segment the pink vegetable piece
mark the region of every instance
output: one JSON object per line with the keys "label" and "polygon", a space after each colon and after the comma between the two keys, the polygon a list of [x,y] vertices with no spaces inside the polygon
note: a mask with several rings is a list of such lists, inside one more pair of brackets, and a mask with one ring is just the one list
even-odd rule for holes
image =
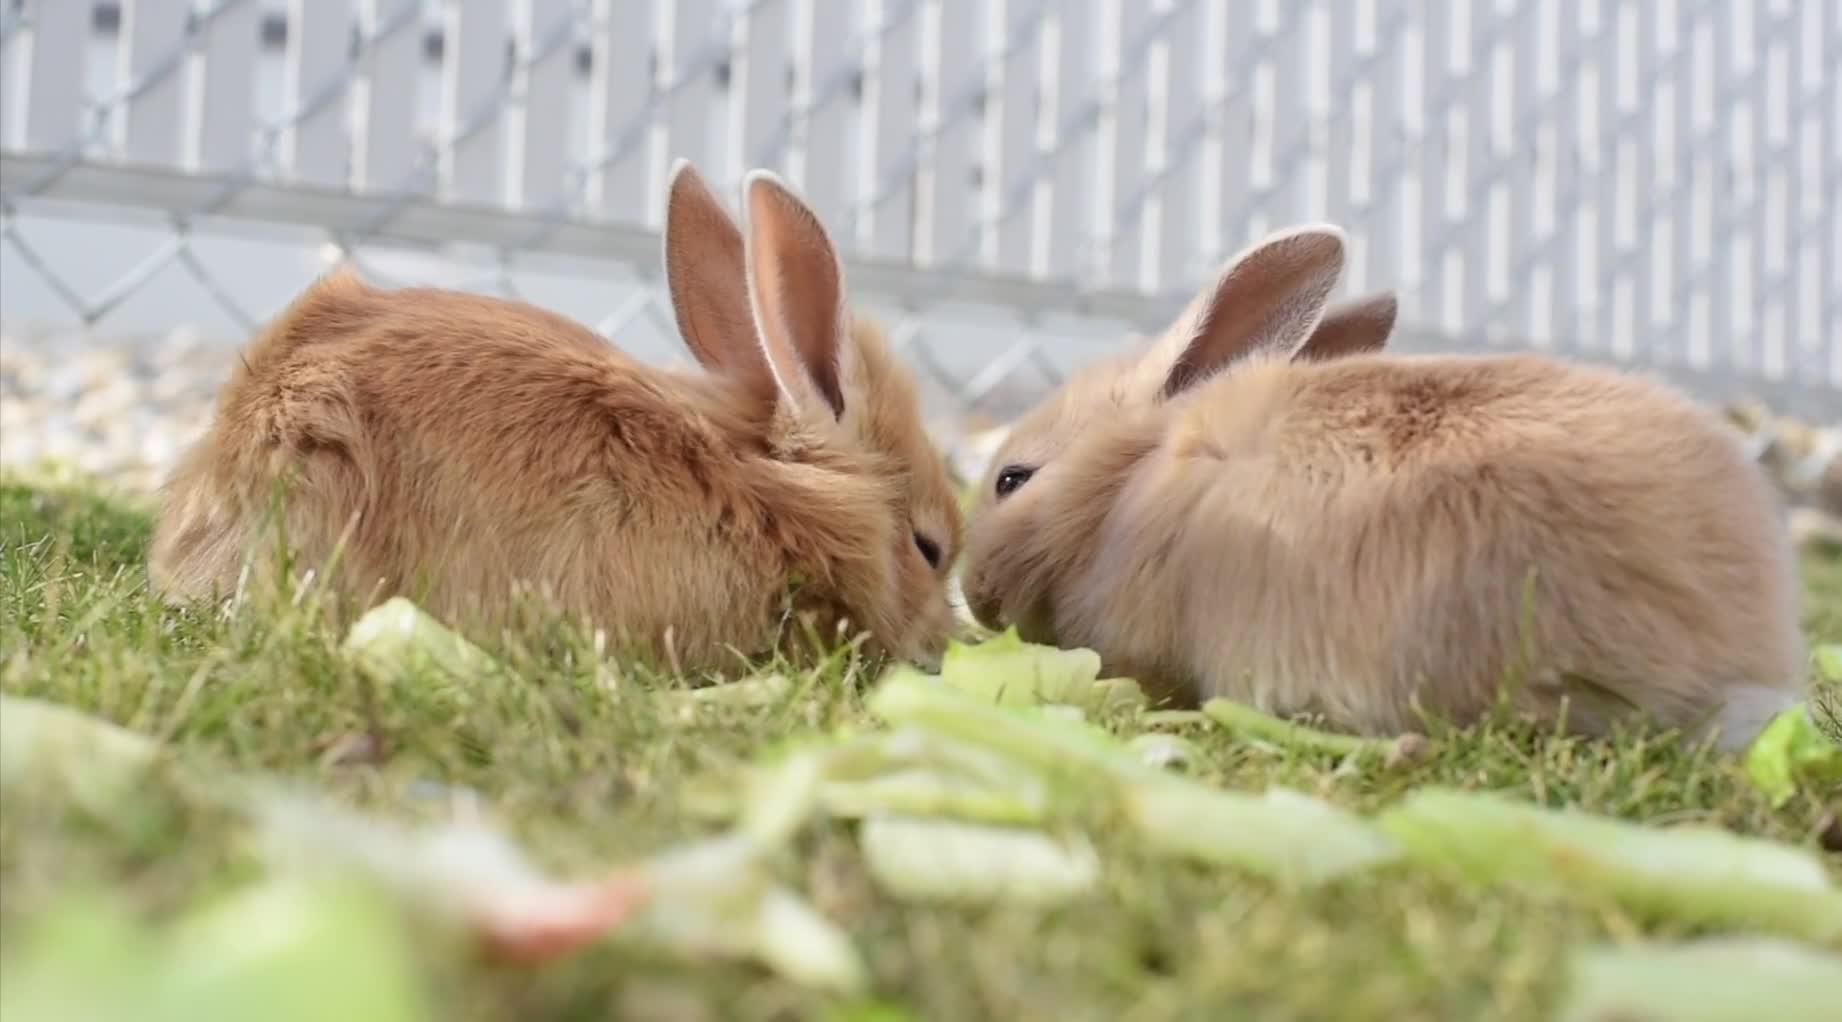
{"label": "pink vegetable piece", "polygon": [[622,871],[596,883],[561,884],[512,898],[486,899],[474,910],[475,922],[487,954],[496,960],[529,963],[568,954],[596,940],[622,923],[649,895],[639,877]]}

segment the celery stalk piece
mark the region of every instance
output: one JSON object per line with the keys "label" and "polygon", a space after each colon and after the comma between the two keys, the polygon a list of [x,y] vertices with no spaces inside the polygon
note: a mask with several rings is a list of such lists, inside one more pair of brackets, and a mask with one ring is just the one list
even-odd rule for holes
{"label": "celery stalk piece", "polygon": [[1125,795],[1126,818],[1149,845],[1161,852],[1215,865],[1236,867],[1292,885],[1308,885],[1393,862],[1402,851],[1393,839],[1357,816],[1322,800],[1286,788],[1273,788],[1260,795],[1223,791],[1173,777],[1165,781],[1136,786]]}
{"label": "celery stalk piece", "polygon": [[724,706],[742,708],[755,708],[779,705],[793,692],[793,682],[783,674],[775,673],[752,678],[679,690],[670,693],[672,700],[680,707]]}
{"label": "celery stalk piece", "polygon": [[1326,753],[1341,756],[1371,752],[1385,755],[1392,746],[1392,739],[1367,738],[1325,731],[1288,721],[1238,702],[1217,698],[1206,701],[1202,710],[1208,717],[1228,730],[1288,749]]}
{"label": "celery stalk piece", "polygon": [[1820,731],[1810,717],[1807,705],[1800,703],[1784,711],[1771,721],[1748,750],[1744,764],[1749,779],[1769,796],[1773,807],[1781,807],[1793,797],[1801,782],[1842,790],[1842,746]]}
{"label": "celery stalk piece", "polygon": [[873,880],[890,895],[905,900],[985,904],[997,902],[1043,905],[1064,901],[1092,890],[1098,881],[1100,860],[1085,836],[1075,834],[1061,839],[1030,829],[881,814],[867,818],[860,825],[860,845]]}
{"label": "celery stalk piece", "polygon": [[1779,1022],[1830,1022],[1842,1009],[1842,957],[1778,938],[1705,938],[1682,945],[1643,945],[1627,948],[1595,946],[1576,953],[1570,965],[1569,990],[1557,1018],[1563,1022],[1749,1022],[1759,1018]]}
{"label": "celery stalk piece", "polygon": [[1074,705],[1090,715],[1144,707],[1146,699],[1136,681],[1128,678],[1099,678],[1102,663],[1096,651],[1084,648],[1066,649],[1024,642],[1013,627],[983,642],[971,645],[950,640],[942,661],[940,679],[947,685],[990,702],[1010,706],[1032,706],[1046,703]]}
{"label": "celery stalk piece", "polygon": [[405,598],[395,596],[367,612],[351,626],[342,649],[360,669],[382,684],[432,670],[462,683],[499,671],[499,665],[486,653]]}
{"label": "celery stalk piece", "polygon": [[27,697],[0,696],[0,790],[28,790],[67,798],[91,812],[103,814],[136,790],[137,783],[156,760],[160,748],[153,739],[60,704]]}
{"label": "celery stalk piece", "polygon": [[872,779],[825,783],[820,790],[820,803],[829,815],[846,818],[860,818],[883,812],[956,818],[973,821],[1026,824],[1041,822],[1048,814],[1048,792],[1038,779],[1024,775],[1016,783],[1002,787],[984,785],[937,770],[902,768]]}
{"label": "celery stalk piece", "polygon": [[1428,788],[1419,790],[1379,816],[1380,825],[1407,847],[1410,858],[1451,871],[1477,883],[1502,883],[1540,891],[1611,900],[1643,916],[1687,923],[1768,929],[1815,940],[1842,940],[1842,895],[1817,860],[1797,848],[1700,825],[1657,829],[1572,810],[1553,810],[1518,803],[1500,795]]}
{"label": "celery stalk piece", "polygon": [[130,1018],[152,1022],[212,1022],[254,1018],[291,1022],[336,1018],[364,1022],[409,1022],[430,1017],[409,953],[408,936],[375,890],[352,884],[307,884],[279,878],[244,888],[189,913],[171,926],[147,929],[108,902],[91,898],[69,902],[31,923],[20,944],[9,943],[0,983],[0,1016],[12,1022],[49,1022],[70,1019]]}
{"label": "celery stalk piece", "polygon": [[1143,763],[1102,728],[1040,712],[1040,708],[999,706],[937,682],[909,668],[899,667],[888,673],[867,701],[871,711],[889,723],[917,727],[988,748],[1022,764],[1053,774],[1126,781],[1165,776],[1162,772]]}
{"label": "celery stalk piece", "polygon": [[1813,658],[1819,677],[1826,682],[1842,686],[1842,644],[1830,644],[1817,647],[1813,653]]}

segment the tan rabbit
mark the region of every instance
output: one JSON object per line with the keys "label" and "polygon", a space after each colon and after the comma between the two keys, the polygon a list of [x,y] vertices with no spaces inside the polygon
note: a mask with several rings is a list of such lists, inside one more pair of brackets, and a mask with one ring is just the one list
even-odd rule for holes
{"label": "tan rabbit", "polygon": [[639,363],[582,325],[521,302],[428,288],[377,290],[342,270],[315,283],[254,340],[222,393],[215,421],[166,486],[150,564],[155,588],[177,599],[228,595],[244,568],[273,562],[262,524],[279,479],[292,478],[282,522],[302,568],[322,568],[344,536],[334,589],[364,605],[395,592],[413,596],[440,615],[503,614],[519,585],[549,593],[561,609],[688,669],[707,668],[767,649],[782,618],[791,581],[826,630],[846,620],[890,654],[927,659],[940,650],[953,623],[944,578],[961,540],[961,516],[941,458],[925,438],[915,384],[875,326],[848,313],[840,264],[822,225],[791,191],[765,171],[746,179],[747,241],[692,167],[674,166],[666,216],[664,260],[677,322],[703,369],[680,372]]}
{"label": "tan rabbit", "polygon": [[1530,354],[1411,356],[1378,353],[1394,318],[1386,299],[1326,357],[1311,357],[1310,343],[1343,265],[1343,234],[1316,226],[1279,234],[1245,251],[1154,346],[1086,368],[1017,424],[988,470],[969,530],[963,585],[972,613],[989,627],[1014,622],[1027,639],[1099,650],[1110,672],[1132,675],[1176,699],[1225,695],[1280,713],[1313,712],[1358,733],[1393,733],[1416,725],[1418,706],[1461,724],[1479,718],[1507,686],[1517,706],[1551,720],[1598,736],[1633,709],[1671,727],[1717,726],[1725,746],[1748,740],[1767,716],[1796,699],[1804,664],[1792,551],[1770,487],[1726,426],[1682,396],[1642,378]]}

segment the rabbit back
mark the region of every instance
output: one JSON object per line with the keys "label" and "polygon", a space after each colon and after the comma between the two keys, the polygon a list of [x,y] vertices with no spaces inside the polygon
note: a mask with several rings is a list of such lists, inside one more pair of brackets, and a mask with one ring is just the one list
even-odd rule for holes
{"label": "rabbit back", "polygon": [[1803,666],[1795,571],[1782,520],[1767,483],[1719,421],[1681,396],[1642,378],[1535,356],[1368,356],[1310,365],[1254,361],[1203,389],[1178,412],[1161,446],[1122,491],[1094,573],[1126,577],[1149,569],[1124,563],[1148,549],[1174,574],[1177,625],[1089,618],[1124,659],[1156,665],[1173,648],[1207,695],[1229,695],[1285,712],[1316,711],[1363,731],[1386,732],[1414,726],[1417,703],[1454,719],[1475,719],[1507,684],[1524,707],[1552,718],[1565,697],[1574,727],[1597,734],[1633,707],[1671,725],[1688,726],[1760,693],[1793,699]]}
{"label": "rabbit back", "polygon": [[335,588],[352,595],[411,593],[445,616],[499,611],[514,597],[512,582],[542,583],[556,603],[575,611],[620,609],[609,624],[642,636],[675,628],[676,653],[694,662],[719,654],[722,643],[757,630],[784,589],[787,546],[762,530],[761,492],[746,483],[747,439],[764,433],[749,418],[764,411],[717,376],[678,374],[643,366],[583,326],[525,303],[433,289],[378,290],[343,272],[317,282],[254,341],[224,390],[215,423],[171,479],[151,562],[155,586],[176,597],[193,598],[232,590],[281,483],[288,485],[280,526],[302,565],[324,567],[339,547]]}

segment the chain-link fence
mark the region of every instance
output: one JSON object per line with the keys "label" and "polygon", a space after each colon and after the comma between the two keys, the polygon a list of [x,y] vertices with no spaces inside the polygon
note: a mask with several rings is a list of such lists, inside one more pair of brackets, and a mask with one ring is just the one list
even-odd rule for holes
{"label": "chain-link fence", "polygon": [[1341,223],[1354,239],[1348,290],[1396,287],[1402,296],[1401,347],[1540,346],[1657,369],[1715,398],[1754,393],[1785,409],[1834,420],[1842,406],[1842,5],[1835,0],[1155,0],[677,0],[0,0],[0,256],[6,328],[18,337],[50,323],[121,334],[185,327],[234,342],[335,260],[350,259],[380,282],[431,282],[522,296],[583,319],[644,357],[680,358],[658,274],[658,227],[667,163],[683,155],[729,189],[754,165],[778,168],[810,198],[840,243],[856,301],[882,314],[927,379],[929,405],[948,430],[1013,414],[1067,369],[1132,332],[1158,328],[1220,260],[1264,230],[1313,218]]}

